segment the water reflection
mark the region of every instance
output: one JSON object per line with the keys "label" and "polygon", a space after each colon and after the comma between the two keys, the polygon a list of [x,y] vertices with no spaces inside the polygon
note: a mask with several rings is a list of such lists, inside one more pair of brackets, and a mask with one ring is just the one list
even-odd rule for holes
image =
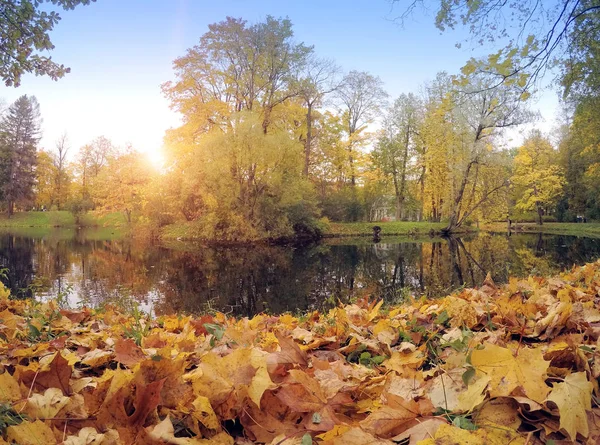
{"label": "water reflection", "polygon": [[44,298],[59,295],[74,306],[81,303],[96,305],[115,299],[134,299],[146,309],[153,308],[158,312],[200,312],[211,309],[249,316],[261,311],[280,312],[323,308],[365,293],[384,298],[388,302],[399,301],[409,293],[440,296],[462,286],[479,286],[489,270],[496,282],[505,282],[510,275],[546,274],[600,257],[600,240],[576,237],[522,234],[511,236],[483,234],[467,239],[381,242],[376,244],[361,240],[353,244],[347,240],[339,240],[304,249],[261,246],[220,248],[182,244],[170,247],[130,241],[98,240],[80,233],[79,235],[34,237],[7,235],[0,236],[0,266],[9,269],[4,281],[14,294],[24,299],[35,294]]}

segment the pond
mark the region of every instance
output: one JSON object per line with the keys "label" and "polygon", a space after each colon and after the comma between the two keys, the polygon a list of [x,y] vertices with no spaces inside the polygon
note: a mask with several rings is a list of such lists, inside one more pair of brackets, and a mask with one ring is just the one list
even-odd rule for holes
{"label": "pond", "polygon": [[510,275],[549,274],[571,266],[600,258],[600,240],[580,237],[530,234],[507,235],[482,233],[465,239],[384,239],[378,244],[366,239],[335,239],[305,248],[275,247],[260,245],[241,247],[212,247],[182,242],[166,245],[128,240],[107,240],[92,232],[64,233],[59,231],[41,236],[0,234],[0,264],[5,270],[4,283],[18,297],[57,298],[74,308],[82,304],[96,306],[106,302],[135,303],[145,310],[151,310],[158,314],[169,312],[198,313],[213,309],[245,317],[264,311],[272,313],[293,312],[327,308],[366,294],[392,303],[399,302],[408,295],[442,296],[463,286],[479,286],[489,271],[497,283],[505,282]]}

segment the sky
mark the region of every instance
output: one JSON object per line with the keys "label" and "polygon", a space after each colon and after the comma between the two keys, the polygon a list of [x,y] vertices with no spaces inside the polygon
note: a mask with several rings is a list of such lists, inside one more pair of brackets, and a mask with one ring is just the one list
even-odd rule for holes
{"label": "sky", "polygon": [[[263,20],[266,16],[287,17],[292,21],[296,41],[314,46],[316,55],[333,59],[346,72],[352,70],[367,71],[380,77],[392,99],[403,93],[417,92],[440,71],[456,74],[469,58],[488,54],[492,48],[476,48],[463,44],[460,50],[454,45],[468,38],[465,29],[442,33],[434,27],[432,14],[420,11],[402,26],[392,19],[400,13],[398,5],[393,9],[387,0],[98,0],[91,5],[78,7],[73,11],[61,11],[62,18],[50,36],[56,48],[50,54],[54,60],[69,66],[72,71],[57,82],[45,77],[25,75],[19,88],[0,87],[0,98],[8,105],[23,94],[35,95],[39,101],[43,119],[41,147],[52,151],[60,134],[68,133],[72,157],[80,147],[102,134],[119,146],[130,144],[159,164],[165,130],[179,125],[179,118],[162,94],[160,85],[174,78],[171,62],[197,43],[210,24],[224,20],[228,16],[243,18],[252,23]],[[546,131],[552,128],[557,108],[556,93],[547,90],[530,107],[541,112],[542,118],[535,126]],[[519,135],[514,132],[507,144],[518,143]]]}

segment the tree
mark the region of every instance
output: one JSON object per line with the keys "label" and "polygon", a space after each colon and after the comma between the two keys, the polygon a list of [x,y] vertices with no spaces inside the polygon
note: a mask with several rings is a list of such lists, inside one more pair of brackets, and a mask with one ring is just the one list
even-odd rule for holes
{"label": "tree", "polygon": [[404,206],[408,189],[408,178],[412,161],[416,156],[421,139],[418,135],[422,121],[423,114],[422,105],[418,98],[412,94],[402,94],[394,103],[384,121],[384,128],[377,142],[372,154],[374,164],[381,169],[384,174],[391,178],[393,184],[396,200],[396,219],[400,220],[405,216]]}
{"label": "tree", "polygon": [[[468,27],[470,33],[478,44],[488,46],[498,41],[505,43],[503,47],[489,57],[486,64],[476,66],[480,72],[495,73],[495,86],[510,79],[519,81],[526,88],[532,87],[535,81],[565,55],[569,57],[574,43],[581,39],[586,40],[586,30],[579,25],[583,22],[588,22],[597,28],[597,16],[600,6],[596,0],[554,0],[550,1],[528,0],[513,2],[490,0],[483,0],[475,2],[467,0],[415,0],[398,16],[401,21],[407,19],[417,7],[422,6],[427,10],[431,5],[436,12],[435,24],[442,32],[448,28],[453,29],[459,24]],[[391,0],[395,3],[400,0]]]}
{"label": "tree", "polygon": [[292,23],[287,19],[276,19],[268,15],[265,21],[250,25],[245,20],[228,17],[225,21],[209,25],[209,31],[201,37],[200,44],[188,50],[186,55],[175,60],[174,65],[177,81],[163,84],[163,92],[171,101],[171,107],[183,114],[185,131],[198,135],[216,127],[226,130],[231,124],[230,115],[243,111],[255,111],[261,113],[263,132],[267,132],[271,124],[271,115],[276,107],[293,97],[298,96],[297,74],[305,64],[306,59],[312,52],[312,48],[293,41]]}
{"label": "tree", "polygon": [[51,154],[41,149],[37,154],[36,167],[35,171],[36,175],[35,186],[35,204],[37,208],[45,207],[45,208],[50,209],[55,201],[56,191],[55,187],[56,171],[56,167],[54,166]]}
{"label": "tree", "polygon": [[106,168],[100,171],[95,183],[95,195],[99,205],[99,210],[106,212],[123,212],[129,225],[133,222],[132,215],[141,213],[145,200],[145,190],[151,179],[153,171],[148,159],[128,146],[125,153],[108,159]]}
{"label": "tree", "polygon": [[332,60],[317,58],[311,55],[307,59],[298,82],[298,89],[306,107],[306,134],[304,138],[304,167],[303,174],[308,177],[311,161],[311,156],[313,141],[313,114],[315,107],[321,105],[325,95],[332,93],[338,88],[339,84],[337,76],[339,69]]}
{"label": "tree", "polygon": [[356,150],[361,144],[360,136],[367,126],[380,112],[380,108],[384,106],[386,99],[388,95],[383,88],[383,83],[380,78],[365,72],[351,71],[344,78],[336,93],[338,99],[341,105],[341,110],[344,115],[345,124],[348,138],[347,143],[347,149],[350,168],[350,178],[352,187],[356,185],[356,173],[354,164],[356,159]]}
{"label": "tree", "polygon": [[600,5],[598,0],[582,0],[580,8],[588,11],[574,20],[569,37],[569,49],[561,65],[561,82],[564,89],[564,97],[578,102],[588,96],[600,96],[600,30],[598,26],[600,19]]}
{"label": "tree", "polygon": [[496,193],[509,185],[501,176],[497,182],[490,182],[485,190],[477,190],[480,168],[489,166],[494,154],[492,139],[501,130],[522,124],[531,118],[530,113],[523,109],[523,103],[529,95],[524,94],[524,87],[517,82],[508,82],[492,87],[494,81],[493,75],[479,74],[468,75],[454,81],[462,88],[447,99],[454,103],[452,115],[460,127],[461,148],[457,165],[457,183],[453,196],[448,224],[444,230],[449,233],[457,228],[478,208]]}
{"label": "tree", "polygon": [[555,162],[556,154],[552,144],[538,131],[533,131],[520,148],[514,160],[514,173],[511,180],[519,196],[515,206],[518,210],[529,211],[535,210],[538,215],[538,224],[543,225],[544,208],[555,203],[563,192],[564,178],[562,172]]}
{"label": "tree", "polygon": [[76,176],[79,181],[79,199],[86,201],[90,201],[93,199],[94,181],[107,165],[110,158],[116,155],[116,149],[110,140],[103,136],[100,136],[84,146],[80,148],[74,164],[74,168]]}
{"label": "tree", "polygon": [[55,199],[57,210],[62,210],[62,208],[65,204],[68,198],[68,189],[70,178],[67,172],[67,155],[70,148],[69,146],[67,134],[63,133],[55,143],[56,151],[52,157],[52,161],[55,168],[54,186],[55,188]]}
{"label": "tree", "polygon": [[32,198],[35,181],[36,149],[40,138],[40,127],[41,119],[39,105],[35,97],[23,95],[12,104],[0,123],[0,165],[1,173],[0,182],[2,195],[7,204],[9,218],[14,212],[15,204],[26,202]]}
{"label": "tree", "polygon": [[308,230],[314,226],[314,218],[317,214],[311,185],[302,174],[302,144],[295,138],[291,138],[287,129],[275,130],[265,134],[262,127],[262,117],[259,113],[246,111],[232,114],[233,123],[232,130],[225,132],[215,129],[195,142],[189,141],[188,155],[168,174],[178,182],[179,196],[174,197],[184,208],[189,220],[194,220],[199,237],[210,239],[235,240],[250,240],[267,237],[276,238],[288,236]]}
{"label": "tree", "polygon": [[55,62],[50,58],[39,54],[42,52],[54,49],[49,34],[60,20],[60,15],[55,11],[48,11],[46,7],[42,8],[43,3],[51,3],[66,10],[71,10],[80,4],[86,5],[96,0],[1,0],[0,5],[0,65],[0,75],[6,86],[19,86],[23,74],[28,72],[38,75],[46,75],[56,80],[69,73],[71,69]]}

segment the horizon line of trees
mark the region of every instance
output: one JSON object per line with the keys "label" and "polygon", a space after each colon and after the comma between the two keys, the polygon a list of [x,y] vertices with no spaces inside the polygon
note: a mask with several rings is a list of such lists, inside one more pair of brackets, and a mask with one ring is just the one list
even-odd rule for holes
{"label": "horizon line of trees", "polygon": [[[534,218],[541,224],[546,217],[569,222],[582,215],[590,219],[600,219],[600,113],[594,71],[576,79],[571,75],[562,77],[572,118],[550,136],[532,130],[519,148],[505,149],[502,145],[503,130],[534,121],[535,117],[526,107],[532,91],[527,73],[507,77],[498,85],[498,73],[490,70],[495,58],[472,60],[456,76],[442,72],[424,86],[422,94],[406,93],[390,102],[381,80],[368,72],[352,71],[344,74],[334,61],[318,57],[313,47],[294,41],[291,21],[269,17],[255,24],[231,17],[210,26],[198,44],[174,61],[175,79],[161,86],[173,109],[183,115],[183,126],[166,131],[166,164],[163,172],[153,171],[146,159],[130,147],[120,151],[102,136],[80,149],[73,162],[68,161],[69,146],[66,135],[58,140],[54,151],[39,150],[39,107],[34,97],[21,96],[0,118],[0,199],[8,213],[34,206],[83,212],[90,209],[124,212],[128,221],[157,229],[170,223],[187,222],[201,238],[243,240],[317,234],[323,217],[336,221],[372,221],[383,215],[399,220],[445,221],[449,233],[466,224],[495,220]],[[591,59],[597,46],[574,40],[572,52],[583,60]],[[598,33],[588,15],[580,25]]]}

